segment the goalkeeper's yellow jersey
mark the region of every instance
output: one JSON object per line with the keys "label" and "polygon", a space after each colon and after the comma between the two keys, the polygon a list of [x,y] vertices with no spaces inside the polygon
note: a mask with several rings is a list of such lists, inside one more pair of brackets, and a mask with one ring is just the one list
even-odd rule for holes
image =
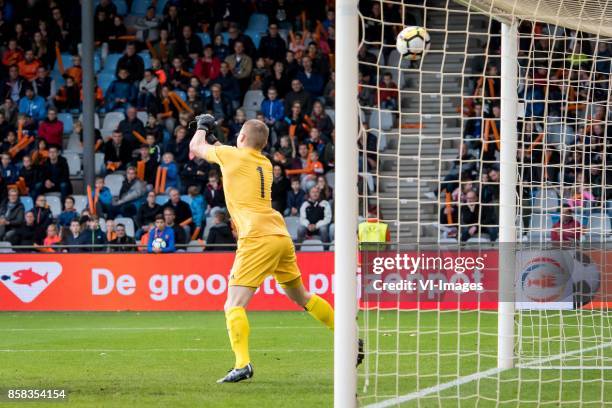
{"label": "goalkeeper's yellow jersey", "polygon": [[210,162],[219,164],[223,177],[223,186],[227,208],[237,229],[239,238],[278,235],[290,236],[288,232],[282,215],[271,207],[272,163],[260,152],[249,147],[239,148],[228,146],[215,146],[207,149],[206,160]]}

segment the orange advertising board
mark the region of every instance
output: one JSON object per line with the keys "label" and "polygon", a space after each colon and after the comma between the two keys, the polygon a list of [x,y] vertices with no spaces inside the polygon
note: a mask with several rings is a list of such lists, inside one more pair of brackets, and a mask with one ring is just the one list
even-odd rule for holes
{"label": "orange advertising board", "polygon": [[[209,253],[203,254],[180,253],[158,255],[148,254],[0,254],[0,311],[109,311],[126,310],[147,311],[180,310],[222,310],[226,298],[227,280],[234,257],[234,253]],[[333,253],[298,253],[298,260],[306,288],[332,302],[332,283]],[[261,287],[249,306],[249,310],[298,310],[299,308],[286,298],[273,278],[269,277]]]}

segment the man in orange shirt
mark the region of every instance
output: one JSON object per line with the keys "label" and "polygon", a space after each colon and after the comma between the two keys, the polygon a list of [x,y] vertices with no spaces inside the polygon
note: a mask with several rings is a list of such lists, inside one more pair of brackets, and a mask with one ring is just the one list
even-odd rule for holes
{"label": "man in orange shirt", "polygon": [[32,50],[26,50],[24,55],[24,59],[18,63],[19,74],[27,80],[30,81],[34,80],[36,78],[38,69],[41,65],[40,61],[34,58],[34,54]]}
{"label": "man in orange shirt", "polygon": [[76,84],[80,87],[82,80],[82,76],[81,57],[78,55],[72,55],[72,66],[66,69],[65,70],[64,75],[67,75],[73,78]]}

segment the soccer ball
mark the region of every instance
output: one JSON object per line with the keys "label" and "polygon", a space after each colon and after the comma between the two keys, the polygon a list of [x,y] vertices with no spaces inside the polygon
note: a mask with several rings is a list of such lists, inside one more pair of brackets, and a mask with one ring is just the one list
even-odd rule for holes
{"label": "soccer ball", "polygon": [[412,60],[419,60],[430,47],[430,35],[424,27],[411,26],[403,29],[397,37],[396,46],[397,51],[405,58]]}
{"label": "soccer ball", "polygon": [[166,246],[166,241],[161,238],[155,238],[152,243],[152,247],[155,249],[164,249]]}

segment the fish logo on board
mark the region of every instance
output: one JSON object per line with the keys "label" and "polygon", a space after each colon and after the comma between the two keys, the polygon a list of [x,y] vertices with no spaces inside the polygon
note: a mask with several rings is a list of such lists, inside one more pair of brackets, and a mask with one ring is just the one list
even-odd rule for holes
{"label": "fish logo on board", "polygon": [[54,262],[0,262],[0,282],[6,287],[18,298],[25,303],[30,303],[35,299],[61,274],[62,268],[61,264]]}

